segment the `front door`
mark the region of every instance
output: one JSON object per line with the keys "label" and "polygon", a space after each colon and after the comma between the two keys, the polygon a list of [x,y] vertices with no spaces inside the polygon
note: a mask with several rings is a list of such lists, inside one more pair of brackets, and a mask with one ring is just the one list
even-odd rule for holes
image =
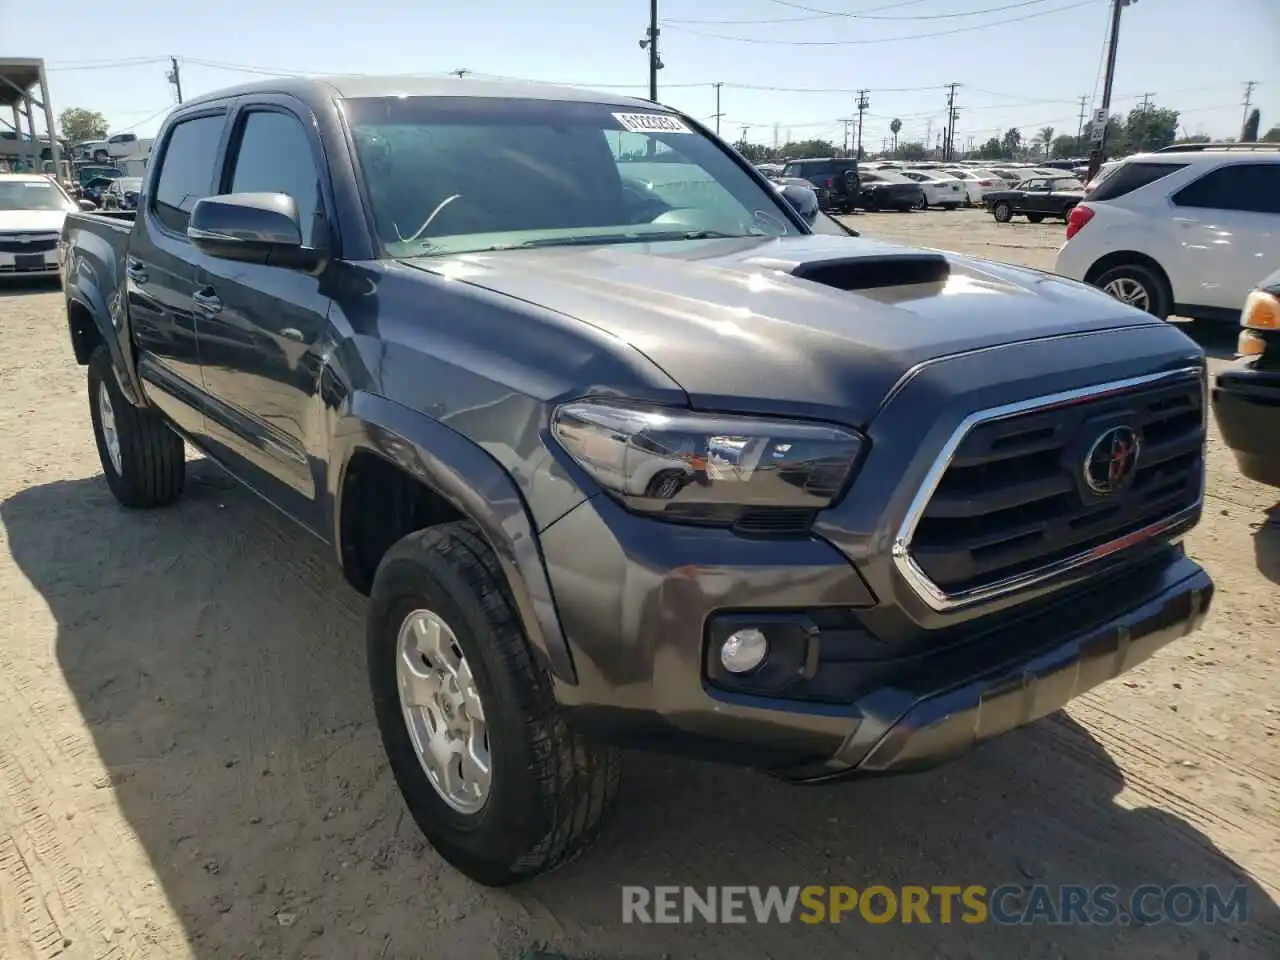
{"label": "front door", "polygon": [[[324,438],[323,406],[317,391],[330,338],[327,334],[330,299],[321,292],[318,276],[289,268],[208,258],[198,280],[196,295],[210,435],[228,466],[265,496],[309,526],[320,523],[317,484],[324,479],[315,466],[328,452],[315,446]],[[330,247],[322,199],[318,145],[288,99],[244,107],[235,121],[219,193],[285,193],[297,203],[304,245]]]}

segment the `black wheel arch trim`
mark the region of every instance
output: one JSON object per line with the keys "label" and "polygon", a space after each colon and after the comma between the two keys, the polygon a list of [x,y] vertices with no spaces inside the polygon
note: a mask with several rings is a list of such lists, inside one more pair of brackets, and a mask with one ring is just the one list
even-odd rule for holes
{"label": "black wheel arch trim", "polygon": [[362,392],[351,394],[336,424],[330,454],[330,485],[332,542],[345,569],[341,514],[347,467],[355,455],[363,452],[378,456],[438,493],[465,517],[475,522],[498,560],[517,611],[534,650],[558,681],[577,685],[576,672],[556,607],[537,532],[531,513],[513,477],[487,452],[468,438],[433,419],[381,396]]}
{"label": "black wheel arch trim", "polygon": [[[132,356],[124,351],[122,344],[127,327],[117,331],[111,319],[111,311],[99,287],[81,276],[76,276],[67,288],[67,321],[69,327],[75,327],[71,314],[73,306],[89,315],[101,340],[108,348],[121,391],[130,404],[141,408],[147,404]],[[74,329],[71,329],[72,340],[75,345]],[[81,362],[88,363],[88,356]]]}

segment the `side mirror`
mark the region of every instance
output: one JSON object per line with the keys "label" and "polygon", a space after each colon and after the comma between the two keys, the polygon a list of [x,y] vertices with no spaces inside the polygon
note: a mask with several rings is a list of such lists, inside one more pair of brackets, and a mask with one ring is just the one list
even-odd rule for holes
{"label": "side mirror", "polygon": [[196,248],[207,255],[223,259],[291,267],[304,267],[314,264],[316,253],[303,247],[301,226],[295,200],[284,193],[244,193],[209,197],[197,201],[191,212],[186,233]]}
{"label": "side mirror", "polygon": [[85,199],[78,200],[78,208],[83,212],[88,212],[96,210],[97,206],[93,201]]}
{"label": "side mirror", "polygon": [[816,194],[812,190],[796,185],[787,185],[782,187],[781,194],[805,221],[808,225],[812,225],[818,214],[819,208]]}

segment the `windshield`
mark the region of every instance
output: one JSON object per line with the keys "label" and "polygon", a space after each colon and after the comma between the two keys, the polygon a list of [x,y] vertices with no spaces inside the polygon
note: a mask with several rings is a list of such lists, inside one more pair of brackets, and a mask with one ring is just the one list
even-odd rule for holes
{"label": "windshield", "polygon": [[74,208],[67,196],[48,180],[34,181],[19,180],[6,182],[0,181],[0,211],[68,211]]}
{"label": "windshield", "polygon": [[142,178],[124,178],[117,181],[122,192],[136,192],[140,190],[142,183]]}
{"label": "windshield", "polygon": [[495,98],[417,97],[352,99],[344,103],[374,224],[386,251],[392,257],[450,254],[519,247],[702,239],[713,237],[772,236],[803,232],[786,215],[775,192],[764,188],[717,144],[667,112],[583,102]]}

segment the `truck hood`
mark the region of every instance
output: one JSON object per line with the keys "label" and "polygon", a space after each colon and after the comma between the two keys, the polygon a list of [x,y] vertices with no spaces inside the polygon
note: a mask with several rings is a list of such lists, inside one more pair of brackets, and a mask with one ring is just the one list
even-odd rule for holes
{"label": "truck hood", "polygon": [[61,211],[27,210],[29,211],[0,211],[0,233],[20,232],[43,233],[60,233],[67,211]]}
{"label": "truck hood", "polygon": [[694,407],[749,412],[787,411],[860,425],[867,422],[896,383],[916,364],[958,353],[1056,335],[1154,323],[1153,317],[1123,305],[1097,290],[1049,274],[939,252],[915,250],[860,238],[809,235],[779,238],[743,238],[665,243],[532,248],[413,259],[407,265],[569,315],[610,333],[646,356],[684,389]]}

